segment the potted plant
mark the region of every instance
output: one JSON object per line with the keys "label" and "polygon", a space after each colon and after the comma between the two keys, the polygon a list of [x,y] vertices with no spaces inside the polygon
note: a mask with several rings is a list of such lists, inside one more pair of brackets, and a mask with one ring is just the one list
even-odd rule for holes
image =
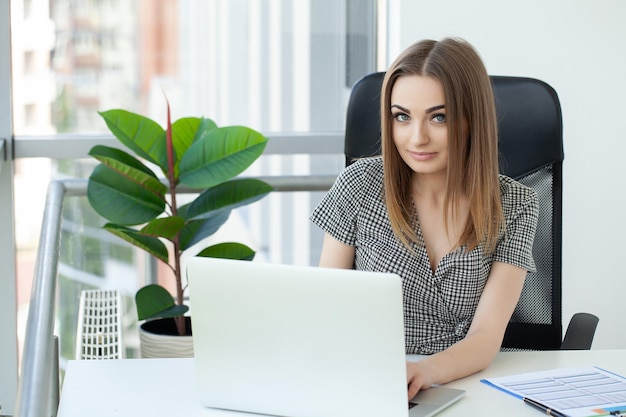
{"label": "potted plant", "polygon": [[[190,335],[189,318],[184,316],[188,310],[183,297],[184,290],[182,256],[185,251],[192,251],[198,256],[251,260],[256,253],[246,245],[230,242],[199,248],[202,241],[213,234],[226,222],[232,209],[257,201],[272,191],[272,187],[263,181],[252,178],[236,178],[263,153],[268,139],[261,134],[244,126],[218,127],[211,119],[192,117],[182,118],[172,123],[168,103],[166,129],[147,117],[124,110],[117,109],[100,112],[108,128],[118,140],[137,156],[120,149],[99,145],[93,147],[88,154],[100,161],[89,177],[87,192],[88,201],[95,211],[109,221],[103,228],[160,260],[169,267],[175,282],[175,297],[162,285],[152,284],[139,289],[134,298],[139,320],[163,319],[174,322],[177,335]],[[198,196],[189,203],[180,206],[176,190],[180,184],[199,190]],[[164,178],[160,178],[143,160],[160,170]]]}

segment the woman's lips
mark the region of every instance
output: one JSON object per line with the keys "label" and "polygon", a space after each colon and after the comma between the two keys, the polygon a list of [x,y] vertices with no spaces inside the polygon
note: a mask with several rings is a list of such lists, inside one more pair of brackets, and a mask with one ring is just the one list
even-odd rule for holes
{"label": "woman's lips", "polygon": [[412,158],[418,161],[424,161],[432,159],[436,157],[438,153],[434,152],[409,152]]}

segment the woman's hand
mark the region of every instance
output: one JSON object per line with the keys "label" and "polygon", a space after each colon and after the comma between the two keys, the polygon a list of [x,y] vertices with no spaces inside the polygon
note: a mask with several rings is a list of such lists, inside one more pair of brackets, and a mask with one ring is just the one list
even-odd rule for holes
{"label": "woman's hand", "polygon": [[427,363],[422,360],[418,362],[406,362],[407,373],[408,400],[411,400],[420,390],[429,388],[433,384],[432,380],[433,380],[432,374]]}

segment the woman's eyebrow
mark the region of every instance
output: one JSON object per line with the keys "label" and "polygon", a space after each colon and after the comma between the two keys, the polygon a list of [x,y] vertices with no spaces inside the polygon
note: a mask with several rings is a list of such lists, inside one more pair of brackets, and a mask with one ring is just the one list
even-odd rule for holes
{"label": "woman's eyebrow", "polygon": [[[445,107],[444,103],[440,105],[433,106],[431,107],[426,109],[424,113],[427,114],[431,113],[435,111],[440,110],[445,108]],[[410,110],[409,109],[397,104],[393,104],[392,103],[391,108],[397,108],[402,111],[408,114],[410,114]]]}
{"label": "woman's eyebrow", "polygon": [[402,111],[408,114],[410,114],[410,110],[401,106],[396,104],[393,104],[392,103],[391,108],[397,108]]}
{"label": "woman's eyebrow", "polygon": [[445,105],[443,104],[435,106],[426,109],[425,112],[425,114],[428,114],[438,110],[446,108],[445,107]]}

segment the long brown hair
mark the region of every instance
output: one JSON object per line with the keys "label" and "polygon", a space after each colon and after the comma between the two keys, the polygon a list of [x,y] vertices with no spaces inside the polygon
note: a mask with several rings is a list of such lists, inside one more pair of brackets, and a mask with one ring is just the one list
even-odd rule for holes
{"label": "long brown hair", "polygon": [[[413,206],[410,190],[411,169],[402,159],[396,148],[392,136],[391,93],[396,80],[403,75],[415,75],[432,77],[440,82],[444,90],[449,153],[446,190],[444,205],[446,212],[451,208],[453,217],[458,215],[461,196],[468,195],[470,205],[468,219],[458,245],[467,245],[469,251],[483,242],[488,253],[494,249],[504,222],[502,211],[498,173],[497,123],[494,98],[491,83],[483,62],[474,48],[462,39],[446,38],[439,41],[423,40],[405,49],[391,65],[384,77],[381,98],[381,126],[385,197],[391,224],[395,234],[404,245],[410,250],[412,243],[420,243],[412,221]],[[463,134],[463,119],[467,122],[468,130]]]}

